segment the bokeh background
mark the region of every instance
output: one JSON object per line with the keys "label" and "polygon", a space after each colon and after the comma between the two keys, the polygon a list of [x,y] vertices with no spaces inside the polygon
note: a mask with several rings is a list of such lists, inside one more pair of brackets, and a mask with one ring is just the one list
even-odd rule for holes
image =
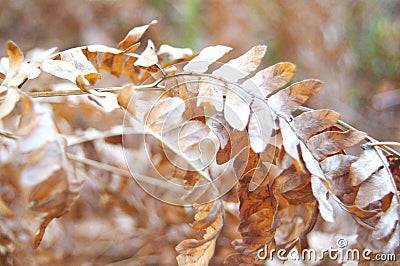
{"label": "bokeh background", "polygon": [[311,107],[333,109],[341,113],[343,120],[381,140],[400,140],[400,1],[359,0],[355,1],[318,0],[314,1],[304,0],[233,1],[189,0],[164,1],[156,0],[73,0],[65,1],[43,0],[0,0],[0,56],[5,56],[5,42],[10,39],[14,41],[25,51],[35,48],[48,48],[56,46],[61,50],[81,45],[94,44],[116,45],[132,27],[147,23],[156,18],[160,22],[145,35],[159,46],[164,43],[180,47],[189,47],[196,51],[206,46],[218,44],[225,44],[234,48],[232,56],[239,55],[256,44],[268,44],[268,51],[264,66],[281,61],[289,61],[297,65],[296,81],[305,78],[319,78],[325,82],[325,89],[307,105]]}

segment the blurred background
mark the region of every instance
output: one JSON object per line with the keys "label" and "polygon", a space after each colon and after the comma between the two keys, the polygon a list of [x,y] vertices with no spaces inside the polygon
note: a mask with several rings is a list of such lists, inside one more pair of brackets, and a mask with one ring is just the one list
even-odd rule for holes
{"label": "blurred background", "polygon": [[355,1],[318,0],[314,1],[304,0],[235,1],[187,0],[166,1],[154,0],[75,0],[65,1],[43,0],[0,0],[0,56],[5,56],[5,45],[7,40],[12,39],[25,52],[34,48],[49,48],[55,46],[62,50],[73,47],[89,44],[102,44],[116,46],[132,27],[148,23],[155,18],[160,22],[148,31],[145,37],[153,40],[158,47],[164,43],[179,47],[191,47],[195,52],[206,46],[221,44],[233,47],[232,57],[241,54],[256,44],[268,44],[268,50],[264,67],[280,61],[289,61],[297,65],[296,81],[306,78],[317,78],[325,81],[325,89],[308,103],[309,107],[333,109],[341,113],[343,120],[381,140],[400,140],[400,1],[359,0]]}

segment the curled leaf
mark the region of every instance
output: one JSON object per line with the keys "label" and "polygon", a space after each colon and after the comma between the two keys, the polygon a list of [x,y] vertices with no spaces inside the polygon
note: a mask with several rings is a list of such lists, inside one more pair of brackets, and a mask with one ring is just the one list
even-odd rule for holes
{"label": "curled leaf", "polygon": [[123,50],[127,49],[128,48],[137,42],[147,30],[150,27],[158,23],[158,21],[156,20],[154,20],[149,23],[149,24],[137,27],[135,27],[129,31],[127,35],[125,37],[118,45],[118,49]]}

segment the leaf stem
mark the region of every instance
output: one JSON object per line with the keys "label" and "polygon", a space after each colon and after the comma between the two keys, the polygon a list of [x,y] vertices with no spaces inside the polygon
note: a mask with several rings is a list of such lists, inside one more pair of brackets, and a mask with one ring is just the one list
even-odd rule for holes
{"label": "leaf stem", "polygon": [[[34,98],[40,98],[60,96],[64,96],[81,95],[90,94],[90,92],[85,91],[77,89],[75,90],[68,90],[52,91],[48,91],[28,92],[26,93],[29,97]],[[162,86],[158,86],[161,81],[162,80],[158,80],[152,84],[136,86],[131,87],[137,91],[164,91],[166,87]],[[110,92],[114,93],[118,92],[123,88],[124,87],[120,86],[116,87],[96,88],[94,88],[90,89],[99,92]],[[0,97],[0,103],[4,101],[4,97]]]}
{"label": "leaf stem", "polygon": [[[132,176],[131,172],[127,170],[123,169],[101,162],[82,157],[69,153],[67,153],[67,157],[71,160],[80,163],[93,167],[110,172],[116,174],[126,176]],[[143,175],[135,174],[134,177],[137,181],[144,182],[151,185],[162,188],[172,191],[184,194],[188,192],[180,188],[179,190],[179,185],[173,185],[167,182],[163,182],[159,180],[152,177]]]}

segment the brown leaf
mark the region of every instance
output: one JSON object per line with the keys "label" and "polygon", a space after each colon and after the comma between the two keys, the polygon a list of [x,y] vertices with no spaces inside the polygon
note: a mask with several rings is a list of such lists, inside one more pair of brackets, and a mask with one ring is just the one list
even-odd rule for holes
{"label": "brown leaf", "polygon": [[61,53],[60,54],[60,59],[65,62],[68,62],[74,67],[89,81],[92,86],[96,80],[101,78],[101,77],[100,73],[98,73],[96,68],[91,61],[89,61],[85,54],[83,52],[81,48],[75,48],[67,50]]}
{"label": "brown leaf", "polygon": [[1,197],[0,198],[0,214],[2,217],[9,218],[14,218],[15,216],[15,214],[13,210],[8,206],[6,202],[5,203]]}
{"label": "brown leaf", "polygon": [[300,157],[298,149],[300,142],[288,123],[283,119],[279,117],[279,123],[282,136],[283,146],[288,155],[292,158],[293,163],[296,167],[296,168],[299,172],[304,173],[304,167],[302,162],[300,159]]}
{"label": "brown leaf", "polygon": [[372,175],[362,183],[358,191],[355,203],[359,206],[363,208],[374,202],[382,199],[386,195],[390,193],[396,193],[394,189],[391,181],[391,177],[387,171],[384,168]]}
{"label": "brown leaf", "polygon": [[351,155],[347,155],[339,154],[338,155],[334,155],[326,158],[326,159],[321,162],[321,167],[325,174],[327,178],[332,179],[349,173],[351,165],[357,160],[357,157]]}
{"label": "brown leaf", "polygon": [[326,110],[315,110],[303,113],[298,116],[294,118],[293,122],[296,133],[301,139],[308,140],[312,136],[336,124],[338,120],[340,115],[334,111],[325,109]]}
{"label": "brown leaf", "polygon": [[150,27],[158,23],[158,21],[157,20],[153,20],[153,21],[146,25],[135,27],[129,31],[127,35],[125,37],[118,45],[118,49],[123,50],[127,49],[128,48],[132,45],[136,43],[142,36],[147,30]]}
{"label": "brown leaf", "polygon": [[150,67],[157,64],[158,62],[158,58],[156,53],[154,49],[154,45],[149,39],[146,49],[142,52],[137,60],[134,64],[135,66],[144,67]]}
{"label": "brown leaf", "polygon": [[322,180],[326,181],[326,178],[321,168],[319,163],[312,155],[310,151],[307,147],[302,141],[300,144],[301,152],[304,162],[308,171],[313,175],[321,179]]}
{"label": "brown leaf", "polygon": [[117,54],[109,52],[105,52],[101,60],[100,69],[102,69],[118,77],[119,77],[122,71],[123,67],[124,54],[121,53]]}
{"label": "brown leaf", "polygon": [[285,89],[281,90],[274,94],[269,98],[268,102],[273,110],[284,115],[288,116],[294,111],[301,105],[306,102],[309,98],[319,92],[322,88],[323,83],[321,81],[313,79],[308,79],[293,84]]}
{"label": "brown leaf", "polygon": [[88,81],[89,85],[95,84],[96,80],[101,78],[101,74],[97,72],[96,65],[95,67],[91,61],[90,62],[84,53],[81,48],[75,48],[59,53],[60,60],[49,59],[43,62],[42,70],[50,74],[60,78],[66,79],[78,85],[77,80],[81,77]]}
{"label": "brown leaf", "polygon": [[189,48],[179,48],[173,47],[169,45],[164,44],[162,45],[161,45],[158,51],[158,55],[161,56],[166,56],[168,59],[168,61],[177,61],[175,60],[183,59],[189,57],[193,55],[193,51]]}
{"label": "brown leaf", "polygon": [[212,127],[213,131],[218,138],[219,140],[221,150],[222,149],[224,149],[228,143],[230,139],[230,133],[231,135],[233,129],[227,122],[224,117],[221,113],[217,113],[217,114],[214,118],[212,123]]}
{"label": "brown leaf", "polygon": [[287,62],[282,62],[271,66],[258,72],[251,78],[247,80],[243,83],[243,87],[247,89],[252,95],[258,96],[265,99],[268,95],[286,85],[293,77],[295,73],[296,69],[295,65]]}
{"label": "brown leaf", "polygon": [[320,210],[321,215],[325,221],[330,222],[334,222],[334,215],[333,208],[331,203],[328,199],[329,195],[329,191],[319,177],[312,175],[311,180],[311,184],[313,193],[318,202],[319,212]]}
{"label": "brown leaf", "polygon": [[20,91],[14,88],[9,88],[11,89],[8,89],[4,99],[3,102],[0,103],[0,119],[1,119],[11,113],[17,103],[20,99]]}
{"label": "brown leaf", "polygon": [[24,58],[23,54],[19,49],[14,43],[10,41],[7,45],[9,58],[9,62],[10,66],[5,78],[1,84],[0,93],[4,92],[6,87],[20,88],[26,81],[26,80],[33,79],[39,76],[40,72],[40,68],[43,62],[52,56],[55,48],[50,49],[46,51],[40,53],[27,62],[23,62]]}
{"label": "brown leaf", "polygon": [[249,120],[248,129],[251,148],[257,153],[260,153],[264,151],[268,144],[273,130],[274,123],[271,111],[267,103],[255,98],[252,102],[250,107],[252,112],[251,112]]}
{"label": "brown leaf", "polygon": [[[388,210],[386,210],[380,218],[374,229],[373,234],[372,232],[372,237],[376,239],[381,239],[393,233],[393,232],[395,228],[399,223],[399,203],[396,196],[392,196],[391,204]],[[390,250],[394,250],[395,246],[391,247],[390,246]],[[392,236],[395,237],[397,236]]]}
{"label": "brown leaf", "polygon": [[307,182],[302,186],[300,186],[300,187],[293,190],[288,191],[282,194],[283,197],[287,200],[289,204],[294,205],[299,205],[309,203],[315,203],[316,200],[314,196],[312,191],[311,182]]}
{"label": "brown leaf", "polygon": [[216,240],[222,228],[223,224],[222,205],[219,199],[215,201],[195,207],[198,211],[195,217],[195,221],[193,225],[194,229],[206,231],[202,240],[190,239],[185,240],[176,246],[176,250],[181,254],[176,257],[179,266],[187,265],[196,266],[208,265],[214,253]]}
{"label": "brown leaf", "polygon": [[206,82],[200,81],[198,84],[198,91],[199,91],[197,99],[197,105],[200,106],[210,107],[214,107],[216,111],[220,112],[223,110],[224,102],[224,95],[226,94],[227,88],[223,85],[218,83],[212,82]]}
{"label": "brown leaf", "polygon": [[373,149],[365,149],[361,154],[356,162],[351,165],[349,178],[351,179],[351,183],[354,187],[360,184],[368,178],[375,172],[380,168],[383,167],[382,162],[378,154],[378,152]]}
{"label": "brown leaf", "polygon": [[179,125],[182,118],[182,115],[185,110],[185,102],[181,98],[175,97],[169,97],[161,100],[156,103],[152,108],[147,115],[145,122],[146,127],[154,131],[155,133],[160,134],[167,131],[172,129]]}
{"label": "brown leaf", "polygon": [[[277,209],[277,205],[275,197],[269,187],[267,175],[268,171],[261,161],[259,155],[255,153],[251,150],[244,150],[235,158],[234,167],[236,174],[240,178],[237,190],[240,203],[239,211],[240,217],[240,223],[239,228],[243,241],[240,248],[241,255],[236,255],[228,260],[236,260],[240,257],[246,257],[246,254],[255,254],[262,244],[269,245],[273,240],[275,232],[275,217]],[[250,186],[255,176],[257,180],[263,180],[258,185],[255,190],[251,191]],[[252,263],[258,261],[257,257],[252,257]]]}
{"label": "brown leaf", "polygon": [[293,165],[290,168],[286,169],[282,172],[280,174],[274,181],[272,185],[272,190],[274,194],[282,194],[289,191],[293,190],[298,187],[304,185],[306,180],[310,178],[310,174],[303,174],[299,173]]}
{"label": "brown leaf", "polygon": [[7,44],[7,52],[9,60],[9,69],[7,75],[8,77],[8,75],[12,76],[16,74],[20,68],[24,60],[24,56],[22,52],[14,42],[10,41],[8,41]]}
{"label": "brown leaf", "polygon": [[133,98],[136,92],[132,85],[130,84],[126,84],[128,85],[123,86],[123,88],[118,92],[117,99],[120,106],[127,110],[133,115],[135,115],[136,112],[135,99]]}
{"label": "brown leaf", "polygon": [[328,156],[338,153],[342,151],[347,148],[351,147],[363,140],[367,135],[366,133],[360,131],[354,130],[349,130],[345,132],[331,131],[321,133],[310,138],[307,145],[310,150],[313,154],[318,160],[322,160]]}
{"label": "brown leaf", "polygon": [[191,160],[199,159],[203,155],[205,155],[206,151],[201,149],[200,145],[202,141],[204,141],[208,135],[209,135],[210,131],[209,127],[202,123],[198,121],[187,121],[180,129],[178,139],[178,146],[180,151]]}
{"label": "brown leaf", "polygon": [[186,105],[186,109],[183,115],[184,118],[188,120],[197,120],[204,123],[206,122],[204,114],[204,108],[197,105],[198,88],[199,80],[194,80],[188,79],[184,77],[170,77],[165,80],[165,86],[167,91],[169,91],[172,97],[179,97],[184,100]]}
{"label": "brown leaf", "polygon": [[235,82],[242,78],[243,78],[250,74],[257,69],[261,62],[264,57],[265,53],[268,47],[264,45],[258,45],[260,46],[255,46],[241,56],[237,58],[231,60],[225,64],[224,64],[218,69],[211,73],[215,76],[223,78],[228,81]]}
{"label": "brown leaf", "polygon": [[138,83],[139,81],[139,79],[140,67],[134,65],[134,64],[137,60],[137,58],[133,56],[129,56],[127,60],[125,62],[122,71],[123,74],[127,76],[130,80],[130,81],[134,83]]}
{"label": "brown leaf", "polygon": [[228,89],[226,92],[226,96],[224,104],[224,116],[227,122],[235,129],[241,131],[245,129],[247,125],[249,120],[250,110],[250,99],[247,97],[239,94]]}
{"label": "brown leaf", "polygon": [[201,73],[206,72],[209,66],[228,52],[233,48],[221,45],[216,45],[218,46],[213,46],[204,48],[199,54],[199,55],[187,63],[183,69],[186,72],[190,72]]}
{"label": "brown leaf", "polygon": [[233,158],[240,152],[249,146],[249,137],[246,131],[239,131],[230,127],[230,126],[226,121],[225,128],[227,129],[227,133],[229,136],[229,138],[225,146],[225,147],[219,149],[216,155],[216,160],[217,164],[223,164],[227,162]]}

